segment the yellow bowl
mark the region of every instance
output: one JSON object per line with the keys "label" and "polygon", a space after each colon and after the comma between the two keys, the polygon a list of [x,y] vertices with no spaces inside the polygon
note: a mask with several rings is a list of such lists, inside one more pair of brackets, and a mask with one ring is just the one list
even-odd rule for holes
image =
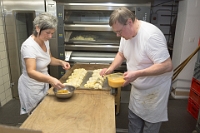
{"label": "yellow bowl", "polygon": [[115,88],[122,87],[125,81],[123,78],[123,73],[114,73],[112,74],[111,74],[107,76],[108,80],[108,85],[113,88]]}

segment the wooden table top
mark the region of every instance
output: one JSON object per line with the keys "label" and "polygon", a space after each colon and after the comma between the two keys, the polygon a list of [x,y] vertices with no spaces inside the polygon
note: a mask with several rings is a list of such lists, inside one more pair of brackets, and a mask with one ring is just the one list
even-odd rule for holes
{"label": "wooden table top", "polygon": [[[114,96],[108,91],[94,90],[96,91],[86,90],[76,90],[73,96],[69,99],[59,99],[55,97],[51,88],[49,91],[49,95],[46,96],[43,100],[21,126],[20,128],[24,128],[37,130],[41,130],[45,133],[116,133],[115,118],[115,105]],[[67,73],[60,79],[65,80]]]}

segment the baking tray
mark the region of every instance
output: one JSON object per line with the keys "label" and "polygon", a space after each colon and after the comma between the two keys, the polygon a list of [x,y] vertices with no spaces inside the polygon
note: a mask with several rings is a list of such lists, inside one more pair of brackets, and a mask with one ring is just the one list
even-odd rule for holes
{"label": "baking tray", "polygon": [[107,78],[105,79],[104,80],[102,87],[102,89],[87,88],[83,86],[86,84],[90,77],[92,77],[93,71],[94,70],[87,70],[87,72],[84,78],[83,77],[83,81],[80,86],[81,87],[77,87],[76,89],[85,90],[103,90],[108,91],[106,90],[111,90],[111,88],[108,84],[108,82]]}

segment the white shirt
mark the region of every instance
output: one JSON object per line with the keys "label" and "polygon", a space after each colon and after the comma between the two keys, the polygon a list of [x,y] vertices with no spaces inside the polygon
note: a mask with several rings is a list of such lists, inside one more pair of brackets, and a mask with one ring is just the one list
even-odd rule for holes
{"label": "white shirt", "polygon": [[[154,123],[155,122],[164,121],[168,120],[167,115],[167,103],[171,84],[171,80],[172,72],[168,72],[160,75],[154,76],[139,77],[131,83],[132,87],[130,96],[129,109],[144,120]],[[119,51],[123,53],[124,57],[126,58],[127,68],[128,71],[134,71],[143,69],[147,68],[156,63],[160,63],[164,61],[170,57],[167,47],[165,38],[162,32],[155,26],[149,23],[140,20],[141,24],[136,36],[128,40],[121,38],[120,44]]]}
{"label": "white shirt", "polygon": [[50,50],[49,45],[49,41],[46,41],[45,43],[47,50],[47,52],[43,51],[41,47],[36,43],[34,39],[30,36],[22,45],[21,48],[21,52],[22,70],[22,74],[19,79],[18,84],[19,97],[20,97],[21,110],[20,114],[23,114],[28,113],[33,110],[42,99],[47,93],[47,91],[49,88],[49,84],[47,83],[37,81],[29,77],[26,70],[26,67],[24,59],[27,58],[32,58],[36,59],[36,70],[44,74],[49,75],[48,72],[48,66],[50,62],[51,61],[49,52]]}

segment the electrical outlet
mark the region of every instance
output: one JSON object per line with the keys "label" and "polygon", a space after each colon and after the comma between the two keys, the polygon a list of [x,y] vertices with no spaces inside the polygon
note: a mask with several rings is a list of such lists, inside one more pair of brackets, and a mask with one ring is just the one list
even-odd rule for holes
{"label": "electrical outlet", "polygon": [[158,14],[154,13],[151,15],[151,23],[153,24],[157,24],[158,18]]}

